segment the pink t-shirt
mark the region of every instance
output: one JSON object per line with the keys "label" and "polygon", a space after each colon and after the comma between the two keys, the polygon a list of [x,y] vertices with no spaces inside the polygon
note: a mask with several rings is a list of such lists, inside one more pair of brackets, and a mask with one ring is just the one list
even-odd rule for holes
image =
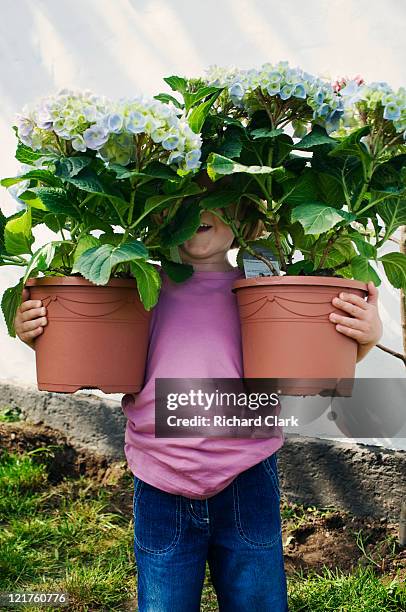
{"label": "pink t-shirt", "polygon": [[223,272],[197,271],[184,283],[175,283],[161,270],[162,286],[160,297],[151,317],[150,338],[144,387],[138,395],[127,394],[122,397],[122,407],[127,419],[125,442],[125,451],[128,463],[133,473],[142,480],[167,492],[195,499],[203,499],[215,495],[227,486],[240,473],[274,453],[283,445],[284,438],[282,430],[280,436],[269,438],[155,438],[155,408],[154,404],[155,378],[241,378],[243,374],[240,325],[236,297],[231,288],[236,278],[243,278],[241,271],[237,269]]}

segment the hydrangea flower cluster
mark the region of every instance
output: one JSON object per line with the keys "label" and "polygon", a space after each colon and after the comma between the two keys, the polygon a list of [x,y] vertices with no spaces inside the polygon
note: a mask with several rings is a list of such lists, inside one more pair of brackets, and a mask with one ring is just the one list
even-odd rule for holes
{"label": "hydrangea flower cluster", "polygon": [[153,99],[136,98],[114,101],[94,95],[90,91],[78,92],[64,89],[53,95],[43,99],[32,107],[24,107],[22,114],[17,115],[17,123],[18,136],[23,143],[35,150],[58,152],[57,138],[69,141],[73,151],[94,150],[105,161],[126,165],[137,158],[137,162],[156,160],[169,164],[175,164],[183,174],[200,167],[201,137],[192,131],[186,119],[174,105],[163,103]]}
{"label": "hydrangea flower cluster", "polygon": [[[303,108],[296,112],[304,121],[310,120],[324,126],[328,132],[334,131],[338,128],[340,120],[344,112],[343,102],[334,90],[331,84],[298,68],[291,68],[288,62],[284,61],[275,64],[266,63],[259,69],[241,70],[233,69],[226,69],[215,66],[210,67],[206,75],[206,80],[209,85],[226,87],[232,101],[236,106],[249,108],[252,100],[259,91],[262,95],[266,103],[271,103],[273,97],[285,101],[303,100]],[[279,124],[286,119],[286,115],[279,117]],[[286,109],[290,106],[288,102]]]}
{"label": "hydrangea flower cluster", "polygon": [[375,82],[368,84],[355,79],[348,82],[340,89],[339,94],[343,100],[344,106],[358,112],[361,115],[367,116],[373,113],[378,113],[385,120],[393,124],[395,132],[403,134],[403,139],[406,140],[406,89],[402,87],[395,91],[385,82]]}
{"label": "hydrangea flower cluster", "polygon": [[100,121],[85,132],[84,139],[87,147],[98,150],[101,157],[106,161],[127,165],[134,157],[135,140],[133,136],[146,135],[154,143],[161,146],[156,147],[157,158],[170,164],[175,164],[185,172],[199,168],[202,142],[200,135],[193,132],[184,116],[179,116],[179,110],[171,103],[165,104],[158,101],[139,98],[133,99],[122,99],[111,105],[109,110]]}
{"label": "hydrangea flower cluster", "polygon": [[21,114],[17,114],[16,121],[19,139],[26,145],[35,150],[57,151],[55,139],[55,134],[60,138],[71,141],[74,150],[83,151],[83,134],[90,125],[100,120],[106,112],[108,107],[108,102],[106,98],[97,96],[88,90],[82,92],[63,89],[57,93],[43,98],[33,105],[25,105]]}

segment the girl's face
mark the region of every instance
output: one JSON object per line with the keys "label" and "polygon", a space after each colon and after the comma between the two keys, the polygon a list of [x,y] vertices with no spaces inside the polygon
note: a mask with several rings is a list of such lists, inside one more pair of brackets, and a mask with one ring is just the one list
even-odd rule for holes
{"label": "girl's face", "polygon": [[[230,267],[226,257],[228,251],[231,247],[234,237],[232,230],[211,211],[202,211],[201,216],[201,224],[196,233],[179,247],[182,260],[186,263],[207,264],[226,263],[226,270]],[[215,211],[221,214],[222,210],[218,209]]]}

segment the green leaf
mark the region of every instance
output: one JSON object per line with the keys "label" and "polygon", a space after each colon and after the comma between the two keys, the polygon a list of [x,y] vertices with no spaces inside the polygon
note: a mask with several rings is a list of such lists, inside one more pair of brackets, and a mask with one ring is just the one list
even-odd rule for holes
{"label": "green leaf", "polygon": [[169,94],[165,93],[162,93],[155,96],[153,98],[164,103],[168,103],[170,102],[174,104],[177,108],[182,109],[183,107],[181,103],[174,97]]}
{"label": "green leaf", "polygon": [[38,152],[25,145],[20,142],[17,147],[15,158],[20,162],[24,164],[31,165],[35,165],[35,162],[43,157],[44,157],[44,153]]}
{"label": "green leaf", "polygon": [[312,261],[307,260],[303,259],[292,264],[287,267],[287,275],[307,275],[311,274],[314,270],[314,265]]}
{"label": "green leaf", "polygon": [[308,134],[293,147],[294,149],[305,150],[311,150],[315,147],[322,145],[335,145],[337,141],[329,136],[324,128],[320,126],[314,126],[311,132]]}
{"label": "green leaf", "polygon": [[194,183],[190,183],[190,184],[180,192],[174,194],[170,194],[155,196],[150,197],[146,200],[143,214],[150,213],[153,209],[157,212],[167,207],[169,203],[170,203],[188,196],[196,195],[202,192],[202,191],[198,185]]}
{"label": "green leaf", "polygon": [[268,175],[276,172],[280,172],[281,168],[272,168],[268,166],[248,166],[240,164],[230,159],[212,152],[207,160],[207,172],[212,181],[218,180],[222,176],[237,173],[260,174],[266,174]]}
{"label": "green leaf", "polygon": [[158,300],[161,283],[161,277],[155,266],[143,260],[130,261],[130,268],[133,275],[137,282],[138,291],[142,302],[146,310],[148,311],[155,306]]}
{"label": "green leaf", "polygon": [[299,178],[290,179],[283,182],[284,195],[284,199],[286,203],[294,205],[305,204],[321,200],[321,196],[316,174],[310,169],[307,167]]}
{"label": "green leaf", "polygon": [[406,225],[406,198],[397,198],[389,198],[383,202],[379,203],[376,207],[377,213],[385,223],[385,230],[388,236],[390,237],[396,229],[403,225]]}
{"label": "green leaf", "polygon": [[186,111],[189,112],[190,108],[208,96],[217,92],[221,93],[222,89],[217,87],[211,86],[204,86],[199,89],[194,93],[186,92],[186,90],[183,94],[185,102]]}
{"label": "green leaf", "polygon": [[19,195],[19,199],[23,201],[29,206],[36,209],[41,210],[47,210],[45,205],[44,204],[37,196],[33,191],[27,190],[25,191]]}
{"label": "green leaf", "polygon": [[5,249],[10,255],[31,254],[31,247],[34,241],[34,237],[32,234],[32,224],[31,209],[29,208],[21,214],[21,215],[7,221],[4,230],[4,235]]}
{"label": "green leaf", "polygon": [[66,179],[71,177],[75,177],[78,173],[86,167],[92,162],[92,158],[84,156],[73,156],[71,157],[62,157],[55,161],[55,172],[56,176]]}
{"label": "green leaf", "polygon": [[200,133],[206,119],[209,113],[212,106],[221,93],[221,89],[217,89],[215,93],[211,95],[209,99],[197,106],[193,108],[188,117],[188,122],[191,129],[196,133]]}
{"label": "green leaf", "polygon": [[85,235],[80,238],[74,251],[73,256],[73,264],[75,265],[82,254],[87,250],[94,247],[100,246],[100,240],[90,234],[89,235]]}
{"label": "green leaf", "polygon": [[298,221],[303,227],[306,234],[320,234],[325,232],[332,228],[339,222],[343,220],[343,217],[340,212],[333,208],[320,203],[310,203],[306,204],[302,204],[294,208],[291,213],[291,221],[294,222]]}
{"label": "green leaf", "polygon": [[116,178],[120,180],[133,177],[144,177],[165,179],[169,179],[175,181],[179,180],[180,178],[178,174],[168,166],[160,162],[152,162],[141,172],[130,170],[126,167],[116,164],[110,163],[108,167],[109,169],[114,171],[116,175]]}
{"label": "green leaf", "polygon": [[364,156],[370,158],[370,156],[366,147],[361,141],[362,138],[370,133],[370,126],[365,126],[357,130],[356,130],[348,136],[339,141],[337,145],[327,154],[332,157],[341,156]]}
{"label": "green leaf", "polygon": [[393,287],[406,291],[406,255],[399,252],[392,252],[386,254],[379,258],[383,265],[387,278]]}
{"label": "green leaf", "polygon": [[352,274],[354,279],[359,280],[365,282],[373,281],[376,286],[378,286],[381,284],[381,280],[376,272],[369,262],[368,258],[362,255],[358,255],[352,259],[351,264],[351,268]]}
{"label": "green leaf", "polygon": [[274,138],[282,134],[283,134],[283,129],[278,129],[270,130],[267,128],[257,128],[259,129],[251,130],[250,135],[255,139],[270,138]]}
{"label": "green leaf", "polygon": [[48,213],[43,217],[42,221],[49,229],[55,233],[59,232],[61,227],[65,227],[67,216],[60,214],[56,215],[52,213]]}
{"label": "green leaf", "polygon": [[128,208],[129,204],[124,200],[122,195],[118,189],[114,189],[109,186],[105,185],[95,172],[89,168],[83,168],[76,176],[70,177],[65,177],[64,180],[72,184],[80,190],[107,198],[113,201],[120,207],[122,212]]}
{"label": "green leaf", "polygon": [[161,233],[161,243],[164,248],[180,245],[194,235],[200,224],[200,217],[201,211],[198,202],[190,202],[187,204],[185,203],[180,207],[171,223],[164,227]]}
{"label": "green leaf", "polygon": [[82,254],[72,269],[72,273],[78,272],[87,279],[97,285],[106,285],[110,278],[112,269],[116,264],[131,261],[135,259],[148,259],[148,252],[145,246],[139,241],[132,241],[119,246],[115,246],[110,244],[105,244],[101,246],[88,249]]}
{"label": "green leaf", "polygon": [[2,179],[0,183],[2,186],[7,188],[13,185],[26,180],[36,180],[46,184],[53,187],[57,187],[61,185],[60,180],[54,176],[54,174],[47,170],[39,169],[35,170],[32,170],[22,175],[14,177],[6,178]]}
{"label": "green leaf", "polygon": [[71,263],[71,259],[72,252],[74,245],[73,241],[68,240],[66,241],[62,241],[61,244],[56,247],[54,256],[48,267],[53,270],[60,269],[64,270],[67,265]]}
{"label": "green leaf", "polygon": [[5,290],[1,303],[2,312],[7,326],[8,334],[15,339],[16,334],[14,322],[17,311],[22,301],[23,280],[22,277],[16,285]]}
{"label": "green leaf", "polygon": [[226,207],[233,203],[237,203],[242,194],[236,191],[229,190],[227,191],[221,191],[202,198],[200,201],[200,207],[205,210],[211,210]]}
{"label": "green leaf", "polygon": [[172,281],[179,283],[183,282],[192,276],[194,270],[192,265],[174,262],[167,259],[161,256],[161,264],[164,271]]}
{"label": "green leaf", "polygon": [[23,279],[23,284],[25,284],[28,278],[32,275],[38,271],[45,272],[49,267],[51,263],[55,253],[55,248],[65,241],[54,241],[44,245],[37,250],[33,255],[27,266]]}
{"label": "green leaf", "polygon": [[351,239],[354,243],[360,255],[361,255],[370,259],[376,259],[377,255],[377,251],[376,246],[366,241],[360,234],[356,233],[351,233],[350,236]]}
{"label": "green leaf", "polygon": [[160,162],[154,161],[147,165],[143,171],[143,175],[146,176],[155,178],[175,180],[179,180],[179,177],[175,171],[167,165]]}
{"label": "green leaf", "polygon": [[323,201],[324,201],[331,206],[341,208],[344,204],[346,202],[342,184],[329,174],[320,173],[317,176],[318,187]]}
{"label": "green leaf", "polygon": [[48,211],[56,214],[60,213],[77,220],[81,220],[80,214],[74,206],[72,205],[71,200],[65,190],[54,188],[47,188],[40,187],[31,189],[43,203]]}
{"label": "green leaf", "polygon": [[324,268],[333,268],[344,263],[346,261],[351,261],[357,254],[349,236],[339,236],[330,247],[327,252],[327,256],[324,258],[324,254],[326,248],[328,243],[328,239],[326,235],[323,240],[318,241],[316,245],[317,249],[314,255],[314,262],[316,267],[318,268],[323,257],[324,259],[323,267]]}
{"label": "green leaf", "polygon": [[228,158],[236,158],[240,156],[242,150],[243,144],[241,138],[241,130],[233,128],[229,128],[224,135],[224,139],[221,145],[218,150],[219,154]]}
{"label": "green leaf", "polygon": [[0,253],[5,252],[4,234],[4,230],[7,222],[7,219],[3,213],[0,208]]}
{"label": "green leaf", "polygon": [[163,79],[171,88],[174,92],[175,91],[179,92],[183,94],[187,91],[188,83],[187,85],[187,81],[185,78],[173,75],[174,76],[167,77]]}

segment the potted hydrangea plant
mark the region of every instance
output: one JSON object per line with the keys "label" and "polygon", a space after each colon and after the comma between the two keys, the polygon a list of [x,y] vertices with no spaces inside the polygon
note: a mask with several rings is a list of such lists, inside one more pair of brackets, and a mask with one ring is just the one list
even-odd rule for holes
{"label": "potted hydrangea plant", "polygon": [[[29,288],[31,298],[41,300],[47,308],[48,325],[35,342],[38,389],[73,393],[80,388],[98,388],[107,393],[117,392],[130,393],[140,390],[144,375],[150,313],[158,298],[161,279],[156,267],[150,261],[159,245],[162,266],[174,280],[181,280],[191,273],[190,268],[173,260],[171,249],[154,243],[154,237],[149,231],[149,221],[152,214],[171,204],[168,214],[169,220],[187,197],[201,191],[190,179],[200,165],[201,140],[198,131],[193,131],[184,114],[171,103],[138,98],[115,101],[86,92],[64,90],[44,98],[18,115],[15,129],[18,139],[16,157],[24,169],[18,176],[3,179],[1,183],[5,188],[17,189],[22,209],[7,218],[0,210],[0,265],[20,266],[23,273],[18,283],[4,292],[2,310],[11,336],[15,336],[14,320],[24,286]],[[55,234],[54,239],[32,251],[34,240],[33,229],[42,223]],[[187,236],[194,232],[185,225],[183,231]]]}
{"label": "potted hydrangea plant", "polygon": [[[198,196],[202,208],[223,208],[222,218],[233,230],[240,247],[238,261],[241,266],[245,253],[264,263],[262,275],[235,282],[241,318],[245,377],[306,379],[354,377],[357,342],[337,332],[329,322],[329,314],[335,311],[331,300],[342,291],[366,297],[368,280],[380,285],[377,261],[381,262],[389,282],[396,288],[406,288],[406,256],[398,252],[383,252],[395,230],[406,223],[406,91],[402,88],[395,92],[385,83],[365,84],[360,78],[334,84],[281,62],[262,66],[259,70],[226,70],[213,66],[204,78],[189,81],[189,92],[203,85],[219,88],[219,95],[203,128],[203,166],[213,181],[228,176],[227,189],[221,187],[209,196]],[[262,239],[254,241],[244,240],[244,223],[261,220],[267,230]],[[241,220],[237,208],[243,204],[248,213]]]}

